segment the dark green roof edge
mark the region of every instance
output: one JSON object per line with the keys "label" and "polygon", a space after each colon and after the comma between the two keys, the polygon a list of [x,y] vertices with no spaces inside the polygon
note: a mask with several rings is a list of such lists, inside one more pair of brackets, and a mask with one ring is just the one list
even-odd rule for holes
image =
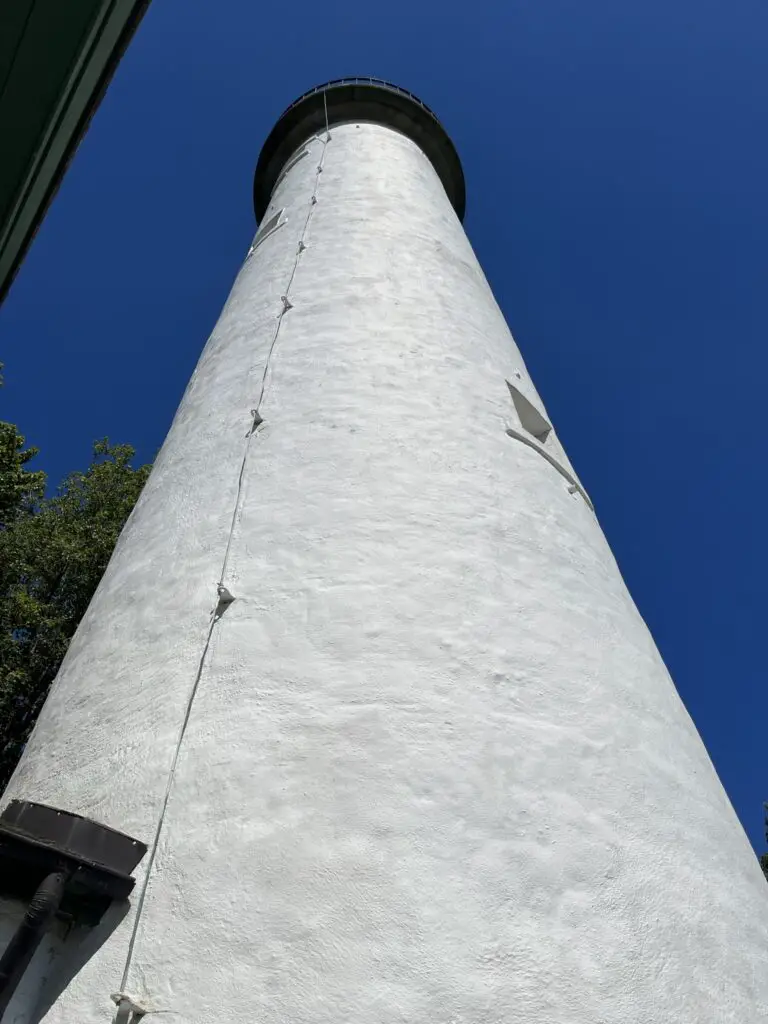
{"label": "dark green roof edge", "polygon": [[73,61],[75,71],[66,82],[62,94],[62,103],[57,112],[55,123],[49,122],[40,140],[39,148],[9,217],[0,226],[0,303],[4,300],[69,165],[139,24],[149,5],[150,0],[104,0],[102,20],[81,59]]}

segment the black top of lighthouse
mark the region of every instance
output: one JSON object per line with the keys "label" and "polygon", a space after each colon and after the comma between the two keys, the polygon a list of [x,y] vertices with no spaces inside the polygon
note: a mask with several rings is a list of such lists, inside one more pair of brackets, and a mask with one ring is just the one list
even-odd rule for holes
{"label": "black top of lighthouse", "polygon": [[254,184],[254,204],[257,221],[261,220],[268,205],[273,188],[284,165],[290,157],[310,136],[324,130],[326,126],[351,121],[366,121],[384,125],[401,132],[417,144],[431,161],[459,218],[463,219],[465,208],[465,187],[463,171],[457,152],[449,136],[433,112],[413,94],[393,84],[374,78],[345,78],[327,82],[306,92],[283,113],[269,135],[261,151],[256,170]]}

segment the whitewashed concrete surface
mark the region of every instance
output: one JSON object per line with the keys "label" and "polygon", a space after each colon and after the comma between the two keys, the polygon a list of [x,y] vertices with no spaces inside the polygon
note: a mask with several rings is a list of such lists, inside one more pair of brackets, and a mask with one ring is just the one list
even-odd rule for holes
{"label": "whitewashed concrete surface", "polygon": [[[224,583],[236,598],[214,625],[179,755],[124,988],[171,1024],[753,1024],[768,1020],[768,891],[751,849],[585,500],[541,454],[505,433],[519,427],[506,379],[543,409],[468,241],[430,164],[413,142],[382,126],[346,124],[317,141],[279,184],[265,220],[283,208],[285,221],[247,259],[197,367],[149,481],[66,660],[7,796],[41,800],[85,814],[153,843],[180,731],[203,652],[230,530],[242,459],[247,457]],[[76,937],[43,952],[34,969],[51,980],[37,1010],[28,987],[10,1020],[108,1024],[122,977],[148,856],[130,910],[88,941]],[[259,430],[246,439],[270,349]],[[552,434],[546,450],[572,472]],[[274,334],[288,283],[291,307]]]}

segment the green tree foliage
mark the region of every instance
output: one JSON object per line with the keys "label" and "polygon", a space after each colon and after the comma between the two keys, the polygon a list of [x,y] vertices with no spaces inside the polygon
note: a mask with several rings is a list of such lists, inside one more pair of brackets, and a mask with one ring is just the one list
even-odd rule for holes
{"label": "green tree foliage", "polygon": [[24,438],[13,424],[0,422],[0,528],[4,527],[8,521],[21,514],[28,513],[33,510],[37,502],[42,498],[45,488],[45,475],[42,471],[32,472],[28,471],[25,466],[39,451],[35,448],[24,449]]}
{"label": "green tree foliage", "polygon": [[151,467],[132,468],[133,447],[126,445],[112,445],[105,439],[94,444],[93,460],[86,472],[76,472],[67,477],[54,497],[45,497],[45,474],[26,469],[37,450],[24,447],[24,439],[13,425],[0,422],[0,792],[5,787],[32,728],[69,643],[103,573],[120,532],[139,495]]}
{"label": "green tree foliage", "polygon": [[[9,519],[30,511],[42,497],[45,489],[45,474],[41,472],[30,472],[24,467],[39,451],[35,448],[24,449],[24,439],[15,425],[0,421],[0,530]],[[0,387],[3,383],[3,364],[0,362]]]}

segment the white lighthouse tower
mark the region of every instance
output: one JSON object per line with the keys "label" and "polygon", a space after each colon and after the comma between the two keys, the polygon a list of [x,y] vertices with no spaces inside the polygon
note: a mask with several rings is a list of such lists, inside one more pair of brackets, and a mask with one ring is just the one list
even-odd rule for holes
{"label": "white lighthouse tower", "polygon": [[[750,846],[611,555],[588,495],[569,461],[462,228],[465,182],[455,148],[434,115],[413,95],[381,81],[354,79],[329,83],[303,96],[281,117],[262,150],[254,185],[258,232],[187,390],[155,467],[75,639],[4,801],[28,799],[92,819],[146,843],[130,902],[116,901],[96,927],[53,925],[22,978],[4,1023],[96,1024],[154,1018],[176,1024],[752,1024],[768,1020],[768,890]],[[3,943],[23,911],[4,903]]]}

